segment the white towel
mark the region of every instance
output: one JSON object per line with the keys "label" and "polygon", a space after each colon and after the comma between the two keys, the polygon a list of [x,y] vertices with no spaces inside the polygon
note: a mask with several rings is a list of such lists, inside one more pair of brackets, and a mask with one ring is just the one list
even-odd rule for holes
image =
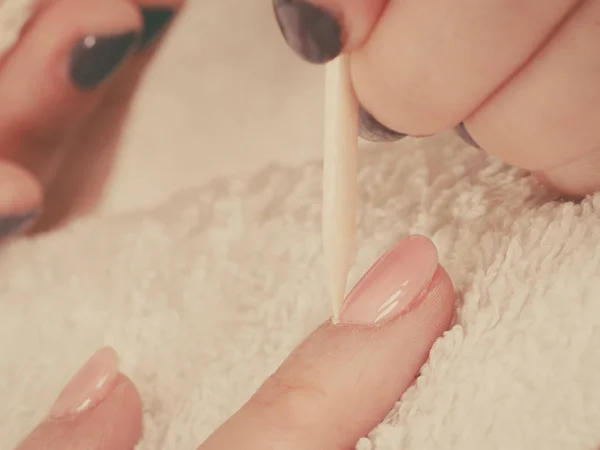
{"label": "white towel", "polygon": [[[4,251],[0,260],[0,425],[0,447],[8,449],[42,417],[62,384],[97,346],[113,345],[123,357],[123,369],[139,385],[145,406],[145,434],[140,449],[192,449],[251,395],[301,339],[329,315],[329,305],[323,285],[320,244],[320,168],[318,163],[295,169],[270,167],[249,178],[217,181],[203,189],[184,193],[155,210],[110,218],[82,220],[65,230],[36,240],[15,242]],[[365,152],[362,159],[358,256],[353,281],[386,249],[408,233],[423,233],[433,239],[458,292],[457,324],[436,343],[423,373],[381,426],[360,442],[358,448],[383,450],[472,449],[591,449],[600,442],[600,333],[599,196],[577,204],[556,202],[534,180],[446,137],[404,143],[401,153],[394,146]]]}
{"label": "white towel", "polygon": [[29,18],[35,4],[39,0],[2,0],[0,3],[0,55],[6,52],[17,40],[23,27]]}

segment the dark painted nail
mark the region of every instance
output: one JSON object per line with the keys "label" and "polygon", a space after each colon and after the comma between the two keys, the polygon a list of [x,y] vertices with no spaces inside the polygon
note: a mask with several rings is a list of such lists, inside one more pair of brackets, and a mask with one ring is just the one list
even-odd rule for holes
{"label": "dark painted nail", "polygon": [[465,123],[462,123],[454,128],[458,136],[466,143],[471,146],[481,150],[481,148],[475,141],[467,130],[464,124]]}
{"label": "dark painted nail", "polygon": [[39,216],[39,212],[35,211],[30,213],[12,216],[0,216],[0,237],[4,238],[17,233],[21,231],[29,225]]}
{"label": "dark painted nail", "polygon": [[142,50],[150,46],[168,25],[175,15],[175,10],[172,8],[162,7],[160,8],[142,8],[141,10],[144,26],[139,50]]}
{"label": "dark painted nail", "polygon": [[281,31],[289,46],[301,57],[309,62],[319,64],[325,63],[335,58],[341,53],[343,45],[342,38],[342,27],[333,14],[321,8],[303,0],[273,0],[274,11]]}
{"label": "dark painted nail", "polygon": [[78,42],[72,50],[70,64],[70,75],[73,82],[76,86],[82,90],[90,90],[95,88],[113,74],[134,47],[138,36],[136,32],[132,31],[123,34],[107,36],[102,36],[88,35]]}
{"label": "dark painted nail", "polygon": [[374,142],[392,142],[400,140],[406,136],[406,134],[400,133],[392,130],[383,125],[362,107],[359,107],[359,133],[360,137],[366,140]]}

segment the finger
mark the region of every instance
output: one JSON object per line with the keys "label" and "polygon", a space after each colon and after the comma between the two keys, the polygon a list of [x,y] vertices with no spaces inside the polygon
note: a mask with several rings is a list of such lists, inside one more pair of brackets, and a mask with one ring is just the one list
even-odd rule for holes
{"label": "finger", "polygon": [[341,324],[326,323],[297,348],[274,375],[270,377],[246,405],[201,446],[199,450],[214,450],[226,448],[265,449],[285,448],[289,450],[328,449],[352,449],[359,438],[364,436],[383,419],[417,375],[433,343],[449,325],[453,309],[453,289],[446,272],[438,266],[436,248],[426,238],[415,236],[406,239],[385,255],[370,269],[349,295],[340,316]]}
{"label": "finger", "polygon": [[542,0],[489,0],[481,1],[461,0],[446,2],[431,0],[403,0],[389,3],[366,43],[352,54],[352,78],[357,95],[363,107],[386,129],[416,136],[427,136],[453,127],[472,112],[513,75],[543,44],[579,0],[561,0],[549,2]]}
{"label": "finger", "polygon": [[[34,231],[43,232],[56,227],[68,219],[93,211],[102,198],[104,187],[109,179],[118,148],[119,136],[141,78],[175,19],[185,4],[185,0],[127,0],[139,10],[144,24],[137,53],[127,64],[126,69],[119,72],[111,86],[110,91],[104,96],[100,105],[83,126],[78,129],[75,145],[69,145],[59,169],[56,173],[52,184],[46,192],[45,201],[46,208],[43,217],[38,221]],[[83,142],[88,143],[83,153],[78,143]]]}
{"label": "finger", "polygon": [[[580,183],[577,167],[595,171],[595,180],[586,180],[590,187],[600,187],[597,159],[594,168],[589,165],[595,158],[586,156],[600,147],[600,135],[597,122],[600,115],[600,56],[597,43],[600,39],[600,3],[592,1],[586,3],[572,15],[543,51],[508,85],[494,96],[465,122],[465,126],[475,141],[487,151],[502,158],[505,162],[531,170],[549,172],[565,179],[561,181],[568,189],[569,179],[576,184]],[[562,166],[570,168],[560,176]]]}
{"label": "finger", "polygon": [[[175,16],[183,7],[185,0],[123,0],[128,2],[139,10],[142,15],[143,24],[137,50],[141,52],[152,45],[163,33],[168,27]],[[42,0],[37,6],[37,10],[42,11],[61,0]]]}
{"label": "finger", "polygon": [[343,51],[350,51],[360,46],[364,42],[385,6],[386,0],[273,0],[274,11],[280,28],[288,44],[302,58],[313,63],[324,63],[333,59]]}
{"label": "finger", "polygon": [[0,106],[0,151],[2,155],[26,167],[46,184],[50,179],[60,160],[56,149],[95,108],[102,97],[112,76],[121,66],[134,47],[141,25],[141,18],[136,8],[121,0],[88,1],[72,0],[61,0],[42,10],[31,24],[27,31],[0,71],[0,96],[3,100]]}
{"label": "finger", "polygon": [[547,171],[534,171],[533,175],[551,190],[562,195],[565,198],[573,200],[580,199],[590,194],[600,191],[600,147],[594,151],[586,154],[572,162]]}
{"label": "finger", "polygon": [[0,161],[0,239],[24,230],[38,217],[41,211],[43,198],[43,192],[42,187],[35,177],[20,167],[6,161]]}
{"label": "finger", "polygon": [[116,354],[110,349],[102,349],[93,356],[74,377],[61,394],[47,419],[41,424],[18,446],[16,450],[130,450],[134,448],[141,436],[141,403],[138,393],[130,380],[118,372]]}
{"label": "finger", "polygon": [[[64,140],[61,132],[56,139],[65,144],[57,156],[54,152],[54,164],[52,168],[45,158],[37,158],[45,171],[46,189],[44,214],[37,223],[34,232],[42,232],[59,225],[76,214],[84,214],[95,208],[101,196],[113,164],[120,132],[140,77],[154,54],[157,44],[170,26],[176,13],[180,11],[184,4],[184,0],[127,0],[130,7],[141,18],[142,28],[135,53],[107,84],[100,95],[101,99],[94,105],[92,114],[84,116],[85,121],[82,126],[76,125],[76,134],[72,140]],[[47,0],[44,9],[56,4],[58,0]],[[103,3],[99,0],[87,0],[99,3]]]}

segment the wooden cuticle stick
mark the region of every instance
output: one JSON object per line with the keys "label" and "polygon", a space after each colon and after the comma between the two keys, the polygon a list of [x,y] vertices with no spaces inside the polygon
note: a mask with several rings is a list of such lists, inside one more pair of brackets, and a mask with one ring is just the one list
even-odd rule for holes
{"label": "wooden cuticle stick", "polygon": [[357,177],[358,137],[358,103],[352,87],[349,66],[349,59],[347,55],[342,55],[326,65],[324,152],[322,224],[322,234],[325,266],[328,286],[333,308],[333,322],[337,323],[346,293],[348,273],[354,261],[356,241]]}

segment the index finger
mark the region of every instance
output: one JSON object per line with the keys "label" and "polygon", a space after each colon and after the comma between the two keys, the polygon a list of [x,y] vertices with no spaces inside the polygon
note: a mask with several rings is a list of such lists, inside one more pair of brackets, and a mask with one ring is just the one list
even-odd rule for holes
{"label": "index finger", "polygon": [[[386,416],[407,388],[411,385],[428,356],[432,344],[449,326],[453,309],[453,288],[448,276],[435,259],[433,269],[429,273],[433,244],[419,236],[404,242],[383,257],[365,276],[349,296],[346,312],[351,311],[351,317],[340,315],[349,325],[337,325],[327,322],[299,346],[282,365],[260,388],[248,403],[203,444],[199,450],[220,450],[225,448],[306,450],[351,448]],[[376,325],[382,311],[388,311],[394,319],[386,324]],[[394,301],[399,308],[393,313]]]}

